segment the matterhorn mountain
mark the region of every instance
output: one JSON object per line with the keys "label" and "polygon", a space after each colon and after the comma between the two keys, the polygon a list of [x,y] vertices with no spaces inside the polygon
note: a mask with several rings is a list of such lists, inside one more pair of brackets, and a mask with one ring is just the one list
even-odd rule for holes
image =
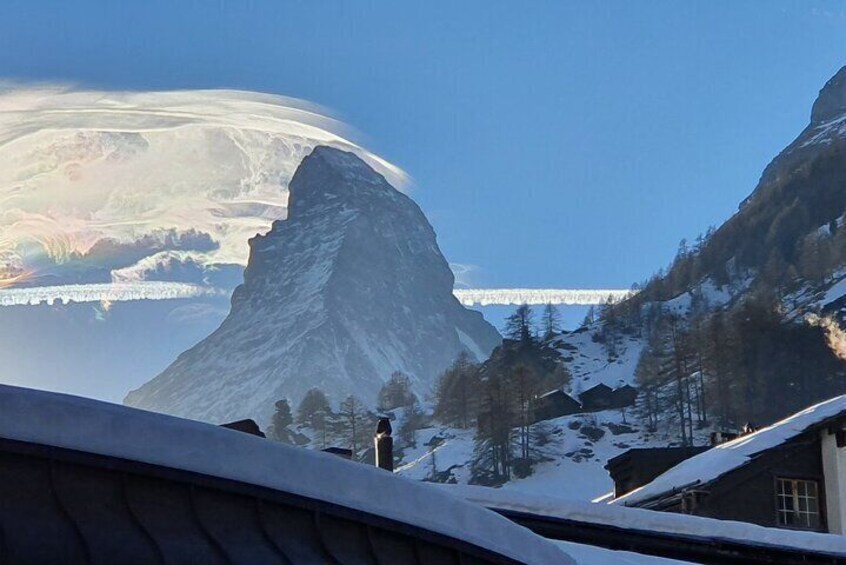
{"label": "matterhorn mountain", "polygon": [[311,387],[319,387],[336,400],[353,393],[368,404],[374,402],[381,385],[396,371],[407,373],[420,396],[430,391],[436,377],[464,350],[481,361],[502,339],[480,313],[463,308],[452,294],[454,277],[437,244],[435,233],[419,207],[354,154],[321,145],[304,159],[289,184],[288,218],[274,222],[271,230],[250,240],[250,255],[243,282],[233,293],[229,315],[215,332],[182,355],[156,378],[126,396],[127,405],[215,423],[249,417],[267,423],[277,399],[287,398],[296,403]]}

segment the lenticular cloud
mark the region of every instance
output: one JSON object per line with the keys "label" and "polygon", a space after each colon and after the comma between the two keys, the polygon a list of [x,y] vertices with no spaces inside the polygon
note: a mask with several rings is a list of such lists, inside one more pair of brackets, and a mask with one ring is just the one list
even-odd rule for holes
{"label": "lenticular cloud", "polygon": [[[302,158],[316,145],[327,144],[357,153],[395,185],[402,186],[406,175],[394,166],[346,139],[347,127],[313,106],[286,97],[230,90],[159,92],[109,92],[53,87],[0,87],[0,289],[50,287],[60,300],[69,285],[112,285],[106,294],[119,301],[124,290],[131,297],[165,298],[193,289],[164,285],[143,286],[137,283],[152,281],[206,285],[219,267],[246,264],[249,238],[268,229],[272,221],[286,216],[287,184]],[[76,287],[74,295],[95,295],[91,287]]]}
{"label": "lenticular cloud", "polygon": [[[218,294],[217,286],[229,291],[234,285],[222,275],[247,264],[249,238],[268,230],[272,221],[287,216],[287,185],[301,160],[317,145],[330,145],[355,152],[400,189],[407,180],[403,171],[348,140],[348,128],[317,107],[287,97],[232,90],[206,90],[159,92],[108,92],[53,86],[28,87],[0,85],[0,306],[63,302],[115,301],[184,298]],[[455,291],[464,304],[593,304],[620,298],[624,291],[521,290],[464,290]]]}

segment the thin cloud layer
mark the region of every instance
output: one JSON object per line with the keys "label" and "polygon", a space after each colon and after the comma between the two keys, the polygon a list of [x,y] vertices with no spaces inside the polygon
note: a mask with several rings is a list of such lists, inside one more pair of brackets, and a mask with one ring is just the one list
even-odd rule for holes
{"label": "thin cloud layer", "polygon": [[[12,85],[0,88],[0,289],[8,288],[127,283],[161,280],[206,284],[207,274],[222,266],[246,264],[249,238],[268,229],[272,221],[286,216],[287,185],[300,161],[318,144],[327,144],[355,152],[400,187],[407,179],[401,170],[348,140],[348,128],[312,105],[286,97],[230,90],[208,90],[165,92],[106,92],[50,86],[29,87]],[[125,284],[112,289],[131,288]]]}
{"label": "thin cloud layer", "polygon": [[466,306],[511,305],[519,305],[523,304],[534,305],[552,304],[557,305],[597,305],[606,303],[610,299],[613,304],[635,294],[633,291],[619,290],[587,289],[455,289],[454,293],[461,303]]}
{"label": "thin cloud layer", "polygon": [[123,301],[182,299],[220,294],[222,291],[207,287],[185,283],[154,281],[147,282],[91,284],[11,288],[0,290],[0,306],[32,306],[42,304],[52,305],[56,303],[66,304],[100,302],[107,311],[112,302]]}

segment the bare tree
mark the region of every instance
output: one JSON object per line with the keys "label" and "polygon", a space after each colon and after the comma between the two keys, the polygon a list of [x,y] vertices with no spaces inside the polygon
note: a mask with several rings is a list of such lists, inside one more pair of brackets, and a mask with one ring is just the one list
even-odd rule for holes
{"label": "bare tree", "polygon": [[363,404],[358,398],[353,395],[349,395],[341,404],[339,413],[345,428],[353,454],[357,453],[362,437],[366,423],[368,414]]}
{"label": "bare tree", "polygon": [[529,460],[530,442],[530,429],[533,422],[532,405],[532,400],[535,394],[538,380],[535,374],[523,365],[516,367],[511,378],[511,383],[514,393],[514,397],[516,408],[517,423],[519,427],[519,440],[521,453],[521,457],[525,460]]}
{"label": "bare tree", "polygon": [[468,353],[462,352],[455,361],[439,378],[436,387],[436,400],[435,415],[441,422],[466,429],[472,425],[478,410],[479,398],[479,384],[478,365],[472,361]]}
{"label": "bare tree", "polygon": [[551,303],[549,303],[544,306],[542,317],[542,323],[543,337],[546,342],[556,335],[555,334],[560,332],[560,315],[556,307]]}
{"label": "bare tree", "polygon": [[387,411],[402,407],[410,406],[418,400],[412,391],[410,378],[405,374],[400,371],[395,371],[381,389],[378,396],[378,406],[380,410]]}

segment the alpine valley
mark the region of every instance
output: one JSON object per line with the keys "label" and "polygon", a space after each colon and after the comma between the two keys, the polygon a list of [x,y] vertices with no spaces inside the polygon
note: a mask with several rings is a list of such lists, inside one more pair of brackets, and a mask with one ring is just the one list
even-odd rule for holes
{"label": "alpine valley", "polygon": [[[464,309],[452,295],[453,277],[421,210],[354,155],[320,146],[305,158],[290,184],[290,216],[253,240],[243,284],[234,292],[230,314],[216,332],[182,355],[160,375],[125,398],[128,405],[216,422],[251,417],[270,427],[277,438],[316,448],[345,442],[345,422],[354,411],[348,406],[335,411],[330,404],[355,394],[367,407],[392,414],[398,434],[398,473],[420,480],[490,484],[590,501],[612,490],[605,462],[629,448],[703,444],[711,431],[765,425],[816,402],[846,392],[846,224],[846,66],[820,90],[807,127],[766,167],[757,186],[725,224],[681,245],[673,264],[638,286],[639,291],[620,303],[601,305],[576,331],[560,331],[550,310],[535,324],[525,310],[511,318],[505,342],[480,314]],[[558,389],[575,398],[598,385],[638,388],[634,406],[587,410],[544,419],[531,416],[539,395]],[[311,407],[293,414],[283,398],[296,405],[315,387],[327,394],[320,419]],[[405,394],[386,394],[386,383],[404,390]]]}

